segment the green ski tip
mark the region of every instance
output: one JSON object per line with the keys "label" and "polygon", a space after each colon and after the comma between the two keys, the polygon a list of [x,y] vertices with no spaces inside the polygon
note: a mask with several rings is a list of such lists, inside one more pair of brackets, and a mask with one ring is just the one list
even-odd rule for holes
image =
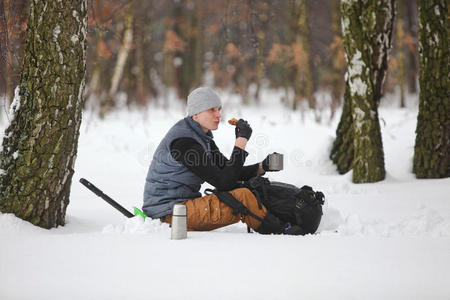
{"label": "green ski tip", "polygon": [[135,207],[133,207],[134,209],[134,215],[137,216],[139,215],[142,216],[145,221],[146,216],[147,217],[139,208]]}

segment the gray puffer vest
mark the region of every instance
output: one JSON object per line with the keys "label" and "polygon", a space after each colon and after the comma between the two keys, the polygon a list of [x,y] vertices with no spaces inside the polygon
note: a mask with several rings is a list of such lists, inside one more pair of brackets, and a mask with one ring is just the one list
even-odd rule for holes
{"label": "gray puffer vest", "polygon": [[[211,131],[206,134],[202,130],[199,124],[190,117],[186,117],[178,122],[170,129],[157,148],[154,154],[153,159],[149,168],[144,189],[144,199],[143,210],[146,215],[152,218],[158,218],[166,215],[172,213],[174,204],[199,197],[201,197],[200,188],[204,181],[192,172],[182,164],[176,161],[172,156],[170,150],[170,145],[175,139],[182,138],[194,138],[204,149],[208,155],[210,152],[210,142],[213,137]],[[194,157],[192,159],[203,159]]]}

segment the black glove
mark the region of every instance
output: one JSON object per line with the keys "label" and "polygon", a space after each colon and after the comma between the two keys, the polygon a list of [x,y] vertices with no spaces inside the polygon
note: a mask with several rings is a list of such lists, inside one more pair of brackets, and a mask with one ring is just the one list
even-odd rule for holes
{"label": "black glove", "polygon": [[267,172],[269,171],[270,173],[269,166],[269,154],[262,162],[262,167],[266,173]]}
{"label": "black glove", "polygon": [[248,123],[248,122],[240,118],[236,126],[235,131],[236,138],[241,137],[245,138],[248,140],[249,140],[252,133],[252,129]]}

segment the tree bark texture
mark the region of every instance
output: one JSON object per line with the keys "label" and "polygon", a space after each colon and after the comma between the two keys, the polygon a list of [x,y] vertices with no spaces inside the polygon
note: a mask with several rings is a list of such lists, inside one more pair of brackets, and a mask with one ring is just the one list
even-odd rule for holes
{"label": "tree bark texture", "polygon": [[450,111],[449,56],[449,32],[448,5],[445,0],[436,0],[430,1],[418,0],[419,14],[419,83],[420,87],[419,98],[419,110],[416,134],[413,171],[418,178],[441,178],[450,176]]}
{"label": "tree bark texture", "polygon": [[349,89],[348,82],[346,82],[346,86],[344,94],[344,100],[343,109],[341,117],[336,133],[336,138],[333,144],[330,156],[330,158],[337,167],[339,174],[344,174],[352,169],[352,164],[354,156],[354,150],[353,144],[354,138],[352,126],[353,126],[352,108],[352,104],[350,100]]}
{"label": "tree bark texture", "polygon": [[[344,97],[344,109],[337,132],[337,136],[330,156],[337,165],[340,173],[353,169],[353,182],[357,183],[374,182],[385,179],[384,156],[378,114],[378,104],[382,94],[382,87],[386,74],[389,53],[391,46],[393,25],[395,14],[395,0],[389,0],[367,1],[349,0],[341,2],[341,7],[343,38],[347,64],[346,81],[346,91]],[[353,147],[348,146],[350,140]],[[351,117],[347,114],[351,111]]]}
{"label": "tree bark texture", "polygon": [[21,218],[44,228],[50,228],[64,225],[66,209],[69,202],[70,189],[76,155],[84,96],[86,61],[86,42],[87,12],[85,0],[60,1],[56,0],[33,0],[30,4],[29,18],[26,37],[26,46],[20,83],[16,89],[14,101],[11,106],[12,120],[5,133],[0,154],[0,208],[3,213],[12,213]]}

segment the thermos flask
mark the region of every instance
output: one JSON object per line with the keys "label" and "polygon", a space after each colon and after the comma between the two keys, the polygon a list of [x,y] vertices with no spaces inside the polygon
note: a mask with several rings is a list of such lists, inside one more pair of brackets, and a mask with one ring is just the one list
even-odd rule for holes
{"label": "thermos flask", "polygon": [[171,239],[173,240],[186,239],[187,237],[187,227],[186,210],[186,206],[182,204],[175,204],[173,208],[172,220],[172,224]]}

